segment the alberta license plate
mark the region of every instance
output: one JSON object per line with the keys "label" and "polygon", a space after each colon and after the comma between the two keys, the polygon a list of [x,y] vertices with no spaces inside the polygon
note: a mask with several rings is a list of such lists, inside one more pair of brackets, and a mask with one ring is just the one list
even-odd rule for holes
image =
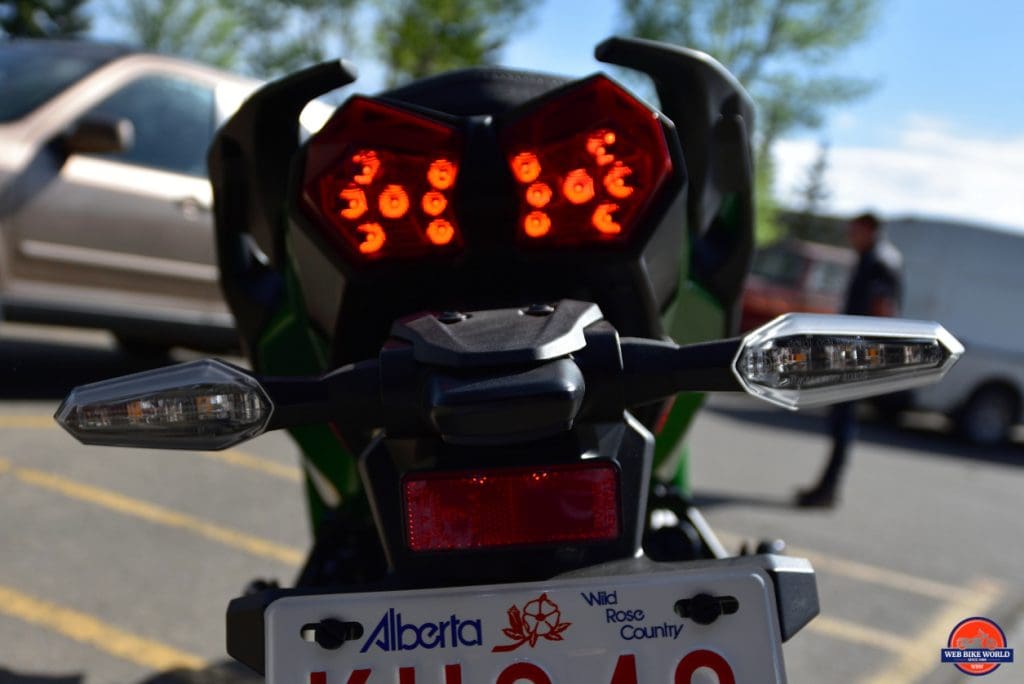
{"label": "alberta license plate", "polygon": [[[763,569],[748,567],[711,567],[598,577],[557,579],[545,582],[410,591],[289,597],[275,601],[265,611],[268,684],[675,684],[785,681],[773,585]],[[362,635],[329,650],[310,640],[311,627],[326,619],[362,626]],[[709,624],[699,624],[676,604],[702,594],[727,602],[728,611]]]}

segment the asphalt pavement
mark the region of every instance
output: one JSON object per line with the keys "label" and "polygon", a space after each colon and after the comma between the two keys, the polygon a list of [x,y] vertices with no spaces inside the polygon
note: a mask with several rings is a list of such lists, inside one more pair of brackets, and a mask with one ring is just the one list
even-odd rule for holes
{"label": "asphalt pavement", "polygon": [[[784,647],[792,682],[954,682],[979,679],[958,673],[952,665],[940,663],[939,655],[956,623],[977,615],[991,618],[1005,630],[1012,649],[1024,635],[1023,539],[1024,445],[1020,442],[987,450],[965,444],[950,436],[940,416],[909,415],[899,427],[876,421],[862,423],[858,440],[852,452],[840,506],[832,510],[797,509],[791,503],[796,490],[813,482],[824,465],[830,445],[823,412],[793,413],[762,405],[745,398],[714,398],[698,420],[692,441],[692,476],[698,501],[712,526],[734,545],[744,538],[783,538],[791,554],[809,557],[818,573],[822,615]],[[1021,664],[1008,664],[981,679],[987,682],[1024,682]]]}
{"label": "asphalt pavement", "polygon": [[[299,479],[298,452],[284,435],[269,434],[235,449],[220,453],[97,448],[78,445],[55,426],[50,417],[70,386],[168,362],[123,355],[107,335],[0,323],[0,684],[157,684],[240,681],[238,671],[224,663],[223,610],[251,578],[293,579],[309,541]],[[956,682],[968,679],[938,658],[952,628],[963,618],[981,614],[1002,625],[1012,649],[1024,642],[1024,515],[1024,444],[980,450],[952,439],[935,416],[913,416],[911,427],[866,423],[853,453],[840,507],[834,510],[799,510],[790,505],[793,492],[815,478],[829,447],[821,414],[788,413],[743,399],[714,399],[701,414],[691,439],[694,490],[707,518],[732,550],[748,539],[784,538],[791,553],[811,559],[818,576],[823,614],[784,647],[791,682]],[[1012,662],[981,681],[1024,681],[1024,664]]]}

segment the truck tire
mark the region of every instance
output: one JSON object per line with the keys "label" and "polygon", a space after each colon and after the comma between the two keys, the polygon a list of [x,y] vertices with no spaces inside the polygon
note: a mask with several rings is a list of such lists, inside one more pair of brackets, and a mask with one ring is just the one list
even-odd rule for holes
{"label": "truck tire", "polygon": [[996,445],[1007,441],[1010,431],[1016,422],[1019,414],[1020,398],[1011,388],[991,385],[976,390],[957,416],[957,429],[962,437],[974,444],[986,446]]}

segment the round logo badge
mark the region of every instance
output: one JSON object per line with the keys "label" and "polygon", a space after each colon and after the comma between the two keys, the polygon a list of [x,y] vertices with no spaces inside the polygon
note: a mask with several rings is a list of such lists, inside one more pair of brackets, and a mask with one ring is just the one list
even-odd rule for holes
{"label": "round logo badge", "polygon": [[1004,632],[994,621],[981,617],[971,617],[962,621],[954,627],[950,634],[947,645],[942,654],[942,661],[953,663],[963,673],[974,676],[986,675],[994,671],[1004,662],[1012,662],[1012,649],[1008,649]]}

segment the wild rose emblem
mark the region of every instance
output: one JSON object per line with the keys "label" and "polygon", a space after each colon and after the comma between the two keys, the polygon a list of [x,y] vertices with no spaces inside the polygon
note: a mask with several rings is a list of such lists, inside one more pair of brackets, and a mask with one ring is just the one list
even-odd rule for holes
{"label": "wild rose emblem", "polygon": [[544,594],[526,603],[521,610],[514,605],[507,610],[510,626],[502,631],[513,643],[495,646],[491,652],[505,652],[514,650],[527,643],[533,648],[541,638],[553,641],[563,641],[562,633],[573,623],[561,622],[560,608]]}

